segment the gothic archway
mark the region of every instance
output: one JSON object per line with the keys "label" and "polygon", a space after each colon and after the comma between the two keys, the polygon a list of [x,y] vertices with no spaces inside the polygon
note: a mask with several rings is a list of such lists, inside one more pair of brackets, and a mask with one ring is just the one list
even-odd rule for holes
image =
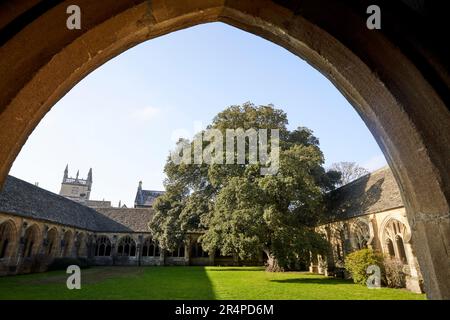
{"label": "gothic archway", "polygon": [[382,235],[381,239],[385,246],[383,251],[388,254],[391,258],[395,258],[404,264],[408,264],[408,258],[405,249],[405,242],[408,242],[410,238],[410,233],[406,225],[400,221],[394,218],[388,218],[387,221],[383,222],[381,231]]}
{"label": "gothic archway", "polygon": [[30,258],[34,255],[38,253],[40,247],[40,243],[39,243],[41,239],[39,235],[40,235],[40,231],[39,227],[35,224],[34,224],[26,228],[25,233],[23,239],[23,246],[22,257],[26,258]]}
{"label": "gothic archway", "polygon": [[136,256],[136,243],[134,239],[129,236],[125,236],[120,239],[118,244],[117,255],[119,256],[132,257]]}
{"label": "gothic archway", "polygon": [[145,257],[156,257],[160,256],[160,249],[158,245],[153,241],[151,237],[147,237],[144,242],[143,244],[142,251],[142,256]]}
{"label": "gothic archway", "polygon": [[73,237],[73,233],[69,230],[68,230],[64,233],[63,242],[63,246],[64,244],[62,256],[64,257],[68,257],[72,256]]}
{"label": "gothic archway", "polygon": [[58,251],[59,253],[60,245],[59,231],[55,228],[51,228],[47,233],[45,254],[50,257],[55,257],[59,256]]}
{"label": "gothic archway", "polygon": [[[56,1],[44,7],[6,6],[2,8],[0,62],[1,77],[0,86],[0,184],[4,180],[13,162],[27,138],[48,110],[81,79],[108,60],[140,42],[197,24],[219,20],[265,38],[289,50],[307,61],[334,83],[360,114],[377,141],[394,173],[401,190],[412,232],[416,251],[423,272],[427,292],[430,298],[450,298],[450,271],[448,267],[450,239],[450,148],[450,118],[448,95],[450,81],[445,67],[448,57],[438,43],[429,43],[438,30],[432,30],[433,24],[422,23],[420,31],[407,23],[413,14],[407,8],[385,3],[383,29],[375,31],[367,29],[365,24],[367,1],[348,2],[333,0],[282,1],[277,0],[241,1],[207,0],[192,1],[155,0],[151,1],[111,0],[97,1],[80,0],[76,1]],[[83,24],[81,30],[69,30],[65,27],[67,6],[76,4],[83,8]]]}
{"label": "gothic archway", "polygon": [[7,259],[13,256],[17,246],[17,230],[15,225],[13,221],[5,221],[0,224],[0,259]]}

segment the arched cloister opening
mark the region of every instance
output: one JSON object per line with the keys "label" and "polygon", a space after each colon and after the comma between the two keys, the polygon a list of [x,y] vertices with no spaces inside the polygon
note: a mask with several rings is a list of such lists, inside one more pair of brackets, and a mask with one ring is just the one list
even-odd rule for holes
{"label": "arched cloister opening", "polygon": [[29,258],[36,254],[39,251],[40,245],[39,241],[40,239],[39,235],[40,233],[39,227],[36,225],[31,225],[26,229],[23,240],[23,247],[22,256],[25,258]]}
{"label": "arched cloister opening", "polygon": [[145,257],[155,257],[160,256],[160,249],[158,245],[153,241],[151,237],[147,237],[144,242],[142,248],[142,256]]}
{"label": "arched cloister opening", "polygon": [[136,256],[136,243],[134,239],[129,236],[124,236],[119,240],[117,252],[118,256],[132,257]]}
{"label": "arched cloister opening", "polygon": [[72,255],[73,237],[73,233],[69,230],[68,230],[64,233],[63,242],[63,257],[68,257]]}
{"label": "arched cloister opening", "polygon": [[[68,1],[60,1],[43,12],[34,12],[24,15],[30,8],[21,6],[6,11],[3,27],[9,29],[2,34],[2,45],[0,53],[0,70],[4,70],[0,84],[0,142],[2,149],[0,156],[0,183],[4,179],[20,149],[35,126],[56,101],[87,74],[106,61],[138,43],[175,30],[210,21],[222,21],[266,38],[286,48],[306,60],[331,80],[355,107],[375,137],[386,157],[400,186],[411,226],[413,241],[424,276],[426,290],[431,298],[450,298],[450,271],[448,267],[450,236],[450,175],[449,171],[450,115],[448,108],[448,90],[450,81],[445,68],[446,57],[438,44],[430,42],[436,30],[418,30],[407,24],[408,19],[397,19],[406,13],[396,14],[396,7],[386,6],[390,13],[381,31],[368,30],[365,26],[365,3],[347,3],[329,0],[295,2],[291,1],[183,1],[108,1],[100,3],[77,0],[86,18],[83,30],[75,31],[64,28]],[[20,15],[28,19],[18,27],[12,22]]]}
{"label": "arched cloister opening", "polygon": [[15,254],[15,252],[17,241],[17,230],[14,223],[11,221],[5,221],[0,224],[0,259],[9,258]]}
{"label": "arched cloister opening", "polygon": [[60,254],[58,254],[60,246],[60,242],[59,233],[57,229],[56,228],[52,228],[48,231],[46,241],[46,252],[44,253],[50,257],[56,257]]}
{"label": "arched cloister opening", "polygon": [[107,257],[111,256],[111,250],[112,248],[110,239],[106,236],[101,236],[96,239],[95,256],[100,257]]}

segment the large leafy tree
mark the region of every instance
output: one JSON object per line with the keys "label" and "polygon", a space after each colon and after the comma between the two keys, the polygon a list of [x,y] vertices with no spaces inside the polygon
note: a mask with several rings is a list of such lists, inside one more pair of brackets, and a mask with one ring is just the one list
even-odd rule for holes
{"label": "large leafy tree", "polygon": [[[340,178],[340,174],[334,171],[325,171],[323,167],[324,158],[319,146],[319,141],[308,128],[300,127],[290,132],[287,128],[287,115],[282,111],[271,106],[256,106],[250,103],[239,106],[232,106],[217,115],[207,129],[218,129],[225,135],[226,129],[279,129],[280,139],[279,171],[272,175],[260,175],[262,163],[244,164],[175,164],[170,157],[165,165],[166,181],[166,193],[154,202],[155,216],[149,226],[154,236],[163,248],[171,250],[191,231],[201,230],[205,233],[201,238],[202,246],[211,253],[219,249],[223,255],[236,254],[242,259],[254,259],[264,252],[267,258],[269,270],[278,270],[294,268],[300,263],[307,264],[311,254],[322,253],[326,251],[326,242],[314,230],[324,206],[322,197],[325,192],[331,190]],[[182,139],[183,144],[192,143]],[[205,141],[204,148],[209,144]]]}

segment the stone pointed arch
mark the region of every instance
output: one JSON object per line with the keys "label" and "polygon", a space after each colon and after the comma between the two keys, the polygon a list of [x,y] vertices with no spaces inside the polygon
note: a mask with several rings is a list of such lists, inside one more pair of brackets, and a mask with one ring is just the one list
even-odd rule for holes
{"label": "stone pointed arch", "polygon": [[34,224],[29,225],[25,230],[22,242],[23,242],[23,246],[21,254],[23,258],[30,258],[34,255],[38,253],[41,246],[42,240],[42,232],[38,225],[39,224],[34,223]]}
{"label": "stone pointed arch", "polygon": [[60,234],[57,228],[56,227],[52,227],[47,231],[47,235],[45,241],[45,250],[44,254],[45,254],[50,257],[58,257],[60,252],[61,243]]}
{"label": "stone pointed arch", "polygon": [[17,228],[13,220],[10,219],[0,222],[0,259],[9,259],[14,256],[17,250],[18,240],[18,233]]}
{"label": "stone pointed arch", "polygon": [[62,243],[63,247],[62,248],[62,256],[64,257],[68,257],[72,256],[72,251],[74,243],[74,235],[72,231],[70,230],[66,230],[63,234]]}
{"label": "stone pointed arch", "polygon": [[137,252],[137,246],[136,242],[133,238],[132,236],[128,235],[121,237],[118,242],[117,251],[117,255],[120,256],[131,257],[135,257]]}
{"label": "stone pointed arch", "polygon": [[409,225],[397,217],[387,216],[380,225],[379,233],[379,237],[383,243],[389,238],[394,241],[396,236],[400,235],[405,243],[409,243],[411,239],[411,231]]}
{"label": "stone pointed arch", "polygon": [[99,1],[77,0],[84,16],[81,30],[69,30],[65,28],[67,7],[74,2],[65,0],[39,6],[1,4],[0,69],[2,73],[0,87],[0,184],[4,180],[13,162],[28,136],[51,107],[82,78],[110,59],[140,42],[201,23],[221,21],[268,39],[306,60],[335,84],[355,108],[374,136],[392,169],[401,190],[429,298],[450,298],[450,271],[448,267],[450,239],[450,140],[450,102],[448,98],[450,79],[446,70],[450,59],[440,40],[432,41],[440,33],[439,20],[430,18],[430,23],[419,23],[420,30],[410,23],[412,17],[426,19],[416,15],[403,1],[403,7],[395,2],[385,2],[383,28],[374,32],[366,28],[366,8],[361,1],[317,0],[294,1],[266,0],[255,1],[249,0],[230,1],[220,0],[105,0]]}

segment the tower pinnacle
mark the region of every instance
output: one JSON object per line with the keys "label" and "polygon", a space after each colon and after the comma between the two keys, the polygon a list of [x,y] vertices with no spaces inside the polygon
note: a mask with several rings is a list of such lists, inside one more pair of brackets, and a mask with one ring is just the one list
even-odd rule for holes
{"label": "tower pinnacle", "polygon": [[65,170],[64,169],[63,183],[68,177],[68,165],[67,163]]}

